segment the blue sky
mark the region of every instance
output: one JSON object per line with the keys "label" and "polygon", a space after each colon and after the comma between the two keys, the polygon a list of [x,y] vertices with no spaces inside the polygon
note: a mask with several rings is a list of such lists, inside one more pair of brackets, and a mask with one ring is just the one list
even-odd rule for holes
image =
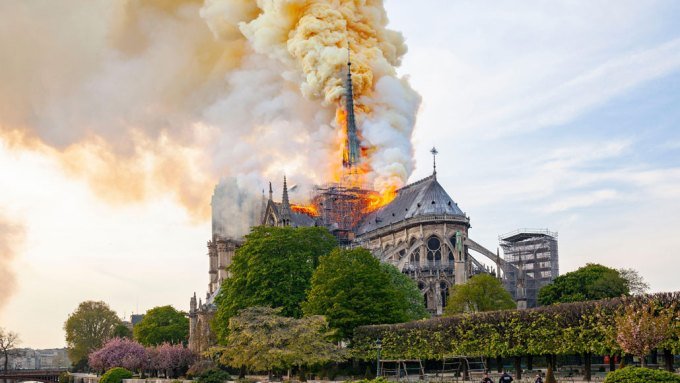
{"label": "blue sky", "polygon": [[[430,147],[438,147],[438,179],[471,219],[470,237],[493,250],[499,235],[520,228],[548,228],[559,233],[560,269],[564,273],[590,262],[639,270],[654,291],[679,290],[677,253],[680,246],[680,57],[680,2],[674,1],[385,1],[391,28],[403,32],[409,48],[399,71],[423,97],[414,137],[417,166],[410,182],[431,174]],[[208,283],[205,242],[210,238],[210,222],[196,220],[176,200],[171,190],[152,199],[121,204],[104,201],[84,178],[75,176],[47,154],[37,151],[21,151],[0,140],[0,183],[11,186],[0,191],[0,217],[16,223],[15,234],[0,239],[0,249],[9,242],[16,254],[11,264],[17,279],[15,292],[0,311],[0,324],[20,333],[26,346],[47,347],[63,345],[62,322],[81,300],[89,299],[106,300],[121,316],[169,303],[186,311],[191,293],[203,294]]]}
{"label": "blue sky", "polygon": [[444,2],[428,1],[414,3],[386,2],[393,28],[403,31],[410,47],[401,72],[409,74],[413,85],[424,97],[416,133],[418,168],[412,180],[430,173],[429,147],[436,145],[439,150],[439,178],[453,197],[472,218],[471,236],[490,248],[497,247],[497,235],[523,227],[549,228],[560,233],[560,265],[563,272],[572,270],[588,262],[600,262],[613,267],[636,267],[651,284],[653,290],[677,290],[674,266],[680,264],[673,255],[680,242],[675,233],[680,226],[680,108],[680,4],[676,2]]}

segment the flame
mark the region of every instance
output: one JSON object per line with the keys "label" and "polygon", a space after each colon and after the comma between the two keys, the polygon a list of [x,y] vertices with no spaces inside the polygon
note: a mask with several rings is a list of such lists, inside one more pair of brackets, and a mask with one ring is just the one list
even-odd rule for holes
{"label": "flame", "polygon": [[[360,163],[356,166],[348,168],[343,165],[348,162],[349,156],[349,152],[347,134],[347,112],[342,105],[338,105],[336,112],[336,121],[338,128],[338,138],[336,142],[338,146],[338,153],[342,153],[342,162],[338,161],[336,166],[333,170],[332,177],[333,181],[347,188],[358,188],[373,191],[367,194],[362,194],[362,198],[366,199],[365,208],[361,209],[363,213],[369,213],[391,202],[396,196],[396,191],[399,185],[394,184],[388,185],[380,190],[374,191],[373,185],[369,185],[367,177],[372,171],[368,158],[371,153],[374,149],[363,144],[362,136],[360,129],[357,133],[360,143]],[[370,109],[362,106],[356,106],[357,112],[364,113],[370,113]]]}
{"label": "flame", "polygon": [[305,205],[291,204],[291,207],[294,212],[299,213],[305,214],[313,217],[317,217],[319,215],[317,207],[313,205]]}
{"label": "flame", "polygon": [[380,192],[373,193],[368,196],[368,206],[365,208],[364,213],[368,213],[376,210],[383,206],[388,204],[393,201],[397,194],[397,189],[395,185],[392,185]]}

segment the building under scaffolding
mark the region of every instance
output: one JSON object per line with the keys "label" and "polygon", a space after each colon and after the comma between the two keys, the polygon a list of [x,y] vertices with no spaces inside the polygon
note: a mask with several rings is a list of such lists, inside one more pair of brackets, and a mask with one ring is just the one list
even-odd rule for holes
{"label": "building under scaffolding", "polygon": [[552,232],[548,230],[522,229],[500,236],[499,241],[504,253],[505,267],[503,267],[504,275],[503,282],[506,288],[518,303],[518,308],[537,306],[537,300],[538,290],[549,283],[559,275],[558,260],[558,251],[557,232]]}
{"label": "building under scaffolding", "polygon": [[336,237],[341,245],[348,245],[355,239],[353,230],[364,216],[366,212],[370,200],[369,196],[376,194],[376,192],[356,187],[348,187],[338,184],[330,184],[315,188],[315,192],[312,199],[312,203],[318,213],[319,224],[328,228],[331,233]]}

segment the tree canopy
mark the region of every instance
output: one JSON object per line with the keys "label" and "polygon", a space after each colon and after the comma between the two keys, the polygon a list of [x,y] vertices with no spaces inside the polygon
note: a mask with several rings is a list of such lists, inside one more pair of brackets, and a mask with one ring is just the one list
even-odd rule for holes
{"label": "tree canopy", "polygon": [[575,271],[556,277],[554,281],[540,289],[538,295],[538,300],[541,305],[548,305],[552,304],[604,299],[618,297],[624,295],[629,295],[630,291],[628,281],[622,277],[618,270],[598,264],[588,264]]}
{"label": "tree canopy", "polygon": [[153,308],[147,311],[141,321],[133,327],[134,338],[142,344],[146,346],[158,345],[164,343],[179,344],[187,341],[189,333],[189,320],[183,313],[168,305]]}
{"label": "tree canopy", "polygon": [[280,227],[256,227],[247,235],[244,243],[237,251],[229,270],[231,277],[225,280],[216,299],[217,311],[213,326],[221,342],[225,340],[228,330],[229,319],[242,309],[254,306],[280,307],[282,316],[302,317],[301,302],[305,299],[312,275],[322,255],[328,254],[337,244],[336,240],[325,228],[317,227],[302,228]]}
{"label": "tree canopy", "polygon": [[381,263],[381,268],[387,273],[390,278],[391,282],[395,287],[398,293],[404,297],[398,299],[398,301],[403,302],[407,321],[429,318],[430,316],[425,306],[422,295],[415,281],[400,271],[394,265],[387,263]]}
{"label": "tree canopy", "polygon": [[513,309],[517,307],[510,293],[506,291],[499,280],[493,276],[488,274],[478,274],[469,279],[466,283],[453,286],[446,306],[444,309],[446,315],[467,312],[477,312]]}
{"label": "tree canopy", "polygon": [[297,366],[307,366],[324,363],[343,360],[344,352],[340,347],[328,340],[328,327],[324,318],[320,316],[308,316],[298,319],[279,315],[283,308],[274,309],[266,307],[251,307],[241,311],[229,320],[229,334],[226,340],[226,347],[219,347],[211,350],[222,364],[238,368],[243,366],[253,371],[263,371],[282,370]]}
{"label": "tree canopy", "polygon": [[410,319],[410,308],[405,299],[405,293],[395,286],[390,275],[380,266],[380,262],[366,249],[359,248],[351,250],[337,249],[330,254],[321,258],[319,265],[312,277],[311,289],[308,295],[308,300],[302,305],[306,315],[325,315],[332,329],[337,330],[336,339],[346,339],[350,337],[357,326],[371,324],[404,322]]}
{"label": "tree canopy", "polygon": [[115,313],[105,302],[99,301],[83,301],[78,307],[68,318],[64,324],[64,328],[66,335],[66,340],[70,359],[75,364],[87,359],[89,353],[94,350],[101,348],[105,342],[113,337],[115,329],[122,322]]}

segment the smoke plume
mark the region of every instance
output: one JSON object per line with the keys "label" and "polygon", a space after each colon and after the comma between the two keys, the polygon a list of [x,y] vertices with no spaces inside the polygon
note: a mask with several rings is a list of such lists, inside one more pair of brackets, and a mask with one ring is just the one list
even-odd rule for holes
{"label": "smoke plume", "polygon": [[23,227],[17,224],[10,222],[0,215],[0,310],[5,306],[14,291],[16,283],[15,274],[12,268],[12,261],[16,254],[18,249],[23,244],[24,232]]}
{"label": "smoke plume", "polygon": [[226,218],[239,214],[254,215],[230,198],[247,192],[257,202],[268,179],[280,184],[283,174],[300,186],[297,197],[304,198],[312,185],[333,180],[341,165],[342,133],[334,119],[344,92],[348,44],[351,52],[358,127],[365,153],[368,186],[381,190],[402,185],[413,170],[411,136],[420,99],[395,69],[406,49],[402,35],[386,28],[387,18],[380,0],[133,0],[112,2],[107,0],[72,0],[64,2],[0,2],[0,84],[0,137],[19,150],[38,150],[56,158],[72,176],[85,177],[99,196],[115,203],[142,200],[169,192],[200,220],[208,216],[214,183],[223,178],[224,198],[217,198],[219,206],[212,205]]}

